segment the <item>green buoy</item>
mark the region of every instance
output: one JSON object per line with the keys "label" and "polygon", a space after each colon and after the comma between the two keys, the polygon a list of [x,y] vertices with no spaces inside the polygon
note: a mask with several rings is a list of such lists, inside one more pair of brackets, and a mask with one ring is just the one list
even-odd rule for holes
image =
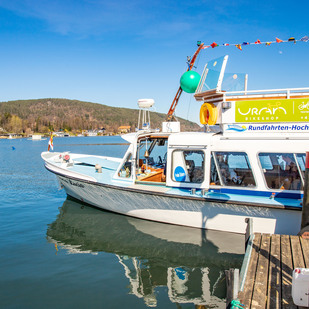
{"label": "green buoy", "polygon": [[188,93],[193,93],[195,92],[198,85],[201,77],[200,76],[197,72],[193,71],[187,71],[181,76],[180,83],[182,90]]}

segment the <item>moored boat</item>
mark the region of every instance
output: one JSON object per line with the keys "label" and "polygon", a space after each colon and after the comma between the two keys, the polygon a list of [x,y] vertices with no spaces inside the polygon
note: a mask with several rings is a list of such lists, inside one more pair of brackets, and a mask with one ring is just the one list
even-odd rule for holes
{"label": "moored boat", "polygon": [[38,141],[45,140],[48,138],[42,138],[42,135],[36,134],[34,134],[30,137],[32,138],[27,139],[29,140]]}
{"label": "moored boat", "polygon": [[[68,195],[99,208],[139,218],[173,224],[238,233],[245,233],[247,225],[246,218],[253,218],[253,231],[260,232],[286,234],[296,234],[300,228],[305,165],[305,155],[309,133],[309,88],[260,90],[252,91],[247,90],[247,78],[245,74],[224,74],[228,56],[209,61],[193,90],[190,83],[186,85],[183,77],[181,86],[176,95],[160,132],[149,129],[144,129],[122,136],[130,144],[123,159],[102,156],[49,152],[42,153],[46,168],[56,174]],[[180,132],[179,122],[175,121],[174,112],[182,90],[193,93],[197,101],[202,103],[200,113],[200,121],[205,127],[204,132]],[[190,74],[201,44],[189,64],[187,75]]]}

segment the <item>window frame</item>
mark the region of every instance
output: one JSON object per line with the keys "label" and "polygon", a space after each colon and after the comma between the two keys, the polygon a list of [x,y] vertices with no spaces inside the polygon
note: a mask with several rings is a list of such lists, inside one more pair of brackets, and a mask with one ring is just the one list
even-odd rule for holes
{"label": "window frame", "polygon": [[[171,161],[169,165],[170,168],[169,177],[174,186],[176,185],[179,187],[201,188],[205,188],[205,185],[208,180],[207,174],[206,171],[207,158],[209,155],[209,151],[206,150],[206,148],[200,149],[202,148],[190,148],[176,147],[178,148],[173,148],[170,154]],[[202,182],[201,182],[179,181],[175,180],[174,173],[174,153],[179,151],[184,152],[200,152],[203,154],[204,158],[203,169],[202,168],[203,174],[203,178]]]}
{"label": "window frame", "polygon": [[[213,159],[218,176],[220,184],[211,185],[210,181],[211,177],[211,175],[208,176],[210,176],[209,181],[209,186],[212,187],[231,187],[235,188],[248,189],[257,188],[258,186],[256,179],[255,173],[251,163],[250,162],[249,154],[245,151],[238,151],[216,150],[212,150],[210,153],[210,165],[209,174],[211,173],[211,157],[213,157]],[[227,184],[224,180],[221,171],[217,156],[218,153],[221,154],[227,155],[232,154],[243,154],[248,168],[243,170],[250,170],[251,172],[251,176],[253,180],[254,184],[250,184],[246,186],[242,186],[242,181],[240,185],[235,183]]]}
{"label": "window frame", "polygon": [[[304,185],[304,176],[300,167],[297,159],[297,155],[302,155],[305,153],[277,152],[258,152],[257,155],[257,159],[260,169],[264,184],[265,188],[270,191],[290,191],[288,192],[295,191],[303,191]],[[299,190],[297,189],[288,189],[274,188],[270,188],[268,185],[265,175],[264,168],[263,168],[261,163],[260,156],[262,154],[268,154],[281,155],[281,156],[285,154],[290,155],[292,155],[294,160],[297,167],[298,172],[300,177],[301,184],[301,188]],[[273,168],[272,170],[268,170],[270,171],[274,170]],[[273,167],[273,162],[271,162],[272,164]],[[281,167],[280,165],[280,169],[282,169]]]}

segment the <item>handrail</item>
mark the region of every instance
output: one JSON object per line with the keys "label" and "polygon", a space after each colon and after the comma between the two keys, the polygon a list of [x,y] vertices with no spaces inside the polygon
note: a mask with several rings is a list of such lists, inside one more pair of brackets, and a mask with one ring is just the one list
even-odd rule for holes
{"label": "handrail", "polygon": [[305,87],[303,88],[293,88],[277,89],[273,89],[255,90],[235,91],[231,91],[230,93],[229,91],[223,92],[222,90],[222,93],[228,96],[228,95],[235,94],[256,94],[263,93],[278,92],[287,93],[287,94],[292,91],[292,92],[296,91],[300,91],[305,90],[309,91],[309,87]]}

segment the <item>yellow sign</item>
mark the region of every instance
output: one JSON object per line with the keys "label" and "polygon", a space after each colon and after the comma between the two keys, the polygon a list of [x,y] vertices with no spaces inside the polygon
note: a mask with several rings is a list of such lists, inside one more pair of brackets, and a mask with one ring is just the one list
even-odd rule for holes
{"label": "yellow sign", "polygon": [[236,100],[235,113],[235,121],[239,123],[252,123],[285,122],[305,122],[309,121],[309,98],[300,98],[298,99],[287,99],[265,100],[237,101]]}

